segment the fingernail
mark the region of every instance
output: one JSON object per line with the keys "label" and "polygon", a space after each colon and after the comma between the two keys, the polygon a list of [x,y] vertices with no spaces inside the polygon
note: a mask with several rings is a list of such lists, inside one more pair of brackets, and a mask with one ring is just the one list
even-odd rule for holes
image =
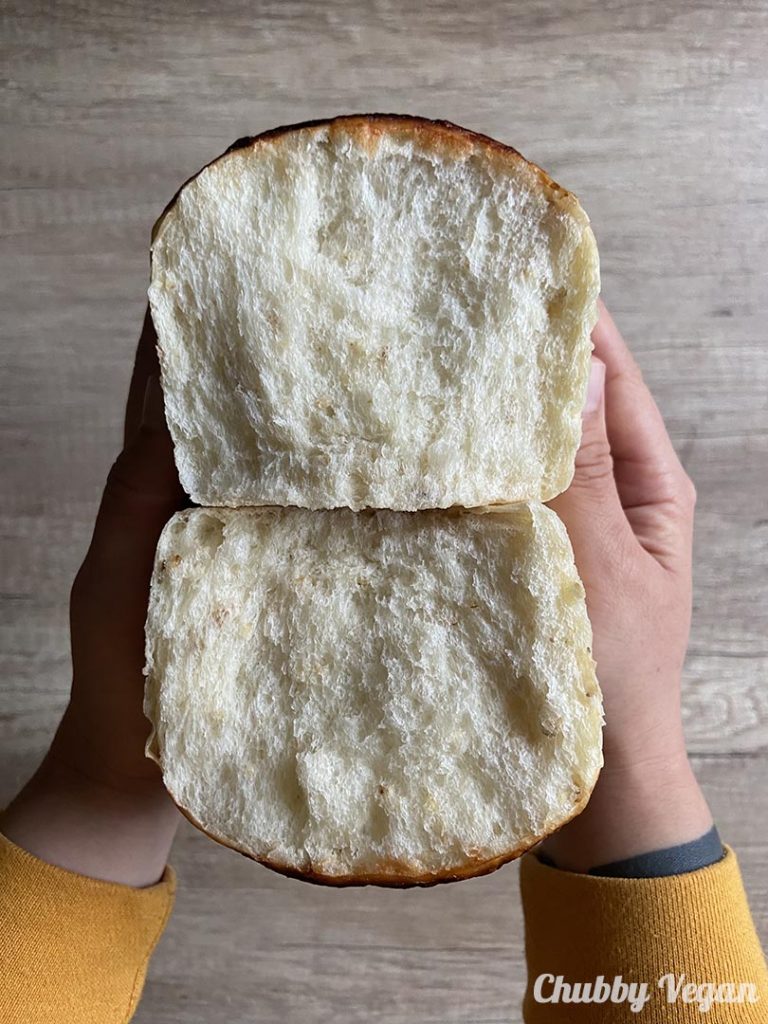
{"label": "fingernail", "polygon": [[142,427],[153,431],[162,431],[166,429],[166,425],[163,394],[159,377],[152,374],[147,380],[144,396],[141,421]]}
{"label": "fingernail", "polygon": [[604,363],[600,360],[593,356],[591,360],[590,370],[587,389],[586,399],[583,411],[583,415],[588,415],[597,411],[602,401],[604,390],[606,368]]}

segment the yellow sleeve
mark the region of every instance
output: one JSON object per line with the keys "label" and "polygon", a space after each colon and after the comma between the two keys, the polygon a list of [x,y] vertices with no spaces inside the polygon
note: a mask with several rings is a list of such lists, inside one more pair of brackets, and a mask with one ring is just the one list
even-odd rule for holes
{"label": "yellow sleeve", "polygon": [[[727,846],[725,856],[717,863],[690,873],[659,878],[623,879],[578,874],[546,866],[531,853],[522,860],[520,880],[525,921],[528,984],[523,1007],[526,1024],[608,1024],[638,1020],[652,1024],[765,1024],[768,1020],[768,972],[753,923],[735,854]],[[592,990],[575,988],[574,983],[592,982]]]}
{"label": "yellow sleeve", "polygon": [[8,1024],[123,1024],[132,1017],[141,995],[148,961],[171,913],[176,878],[169,867],[158,884],[144,890],[88,878],[44,862],[0,835],[0,1020]]}

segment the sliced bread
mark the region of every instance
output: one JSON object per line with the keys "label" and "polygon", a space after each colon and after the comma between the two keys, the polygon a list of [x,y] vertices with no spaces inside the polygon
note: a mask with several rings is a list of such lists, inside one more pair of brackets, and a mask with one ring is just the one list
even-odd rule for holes
{"label": "sliced bread", "polygon": [[167,789],[185,814],[212,837],[281,872],[328,884],[426,885],[484,873],[517,856],[572,817],[585,805],[601,765],[601,702],[590,651],[590,626],[567,535],[556,515],[542,505],[523,503],[487,514],[308,511],[293,509],[193,509],[179,513],[167,524],[158,547],[148,620],[145,711],[153,727],[147,752],[160,763]]}
{"label": "sliced bread", "polygon": [[241,141],[184,185],[154,228],[149,300],[157,333],[168,420],[182,484],[196,503],[211,506],[295,505],[308,508],[369,507],[411,510],[550,499],[568,486],[573,472],[599,286],[598,256],[589,221],[576,199],[512,148],[443,121],[369,114],[289,127]]}

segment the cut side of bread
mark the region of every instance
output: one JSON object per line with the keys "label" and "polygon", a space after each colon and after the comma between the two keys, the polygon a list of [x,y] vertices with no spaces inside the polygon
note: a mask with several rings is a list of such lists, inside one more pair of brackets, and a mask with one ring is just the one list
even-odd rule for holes
{"label": "cut side of bread", "polygon": [[597,250],[587,217],[575,198],[511,148],[448,123],[370,114],[284,128],[239,143],[183,186],[154,229],[149,297],[157,334],[166,410],[182,484],[197,504],[223,506],[294,505],[306,508],[367,507],[413,510],[551,499],[569,485],[580,429],[599,282]]}
{"label": "cut side of bread", "polygon": [[582,810],[601,767],[601,701],[590,652],[591,630],[567,535],[557,516],[544,506],[524,503],[490,513],[305,511],[297,509],[197,509],[180,512],[166,526],[158,547],[148,616],[145,710],[152,727],[147,753],[160,763],[166,787],[183,812],[210,836],[281,872],[328,884],[426,885],[482,874],[517,856]]}

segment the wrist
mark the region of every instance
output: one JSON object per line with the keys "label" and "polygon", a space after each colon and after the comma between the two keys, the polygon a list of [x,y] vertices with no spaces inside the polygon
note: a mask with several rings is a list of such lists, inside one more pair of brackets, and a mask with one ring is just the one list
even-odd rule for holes
{"label": "wrist", "polygon": [[55,744],[33,777],[4,812],[0,821],[0,829],[10,840],[44,861],[83,875],[138,887],[154,884],[162,876],[179,819],[178,811],[158,780],[144,780],[122,785],[91,775],[69,760]]}
{"label": "wrist", "polygon": [[561,868],[585,873],[595,867],[693,841],[708,832],[713,824],[711,814],[683,748],[668,751],[663,754],[649,754],[643,759],[608,759],[586,808],[581,814],[543,844],[544,852]]}

